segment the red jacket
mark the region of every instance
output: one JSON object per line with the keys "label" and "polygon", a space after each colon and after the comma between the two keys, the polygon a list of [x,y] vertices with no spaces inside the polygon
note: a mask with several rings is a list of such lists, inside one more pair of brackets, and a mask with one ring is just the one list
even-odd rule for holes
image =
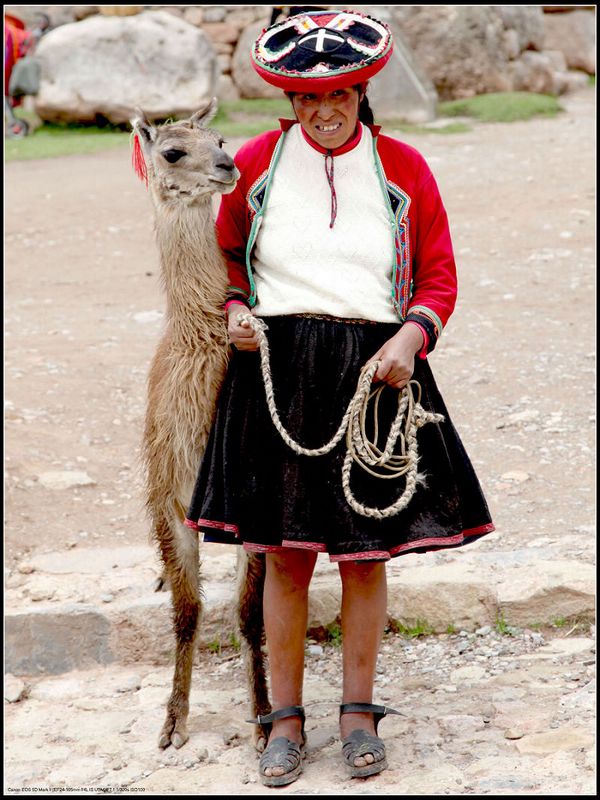
{"label": "red jacket", "polygon": [[[379,135],[380,126],[369,126],[372,133],[376,162],[383,193],[386,199],[394,232],[395,254],[390,290],[392,303],[401,322],[410,320],[418,323],[427,334],[426,348],[429,353],[433,348],[455,306],[457,289],[456,270],[446,212],[435,180],[424,158],[412,147],[385,135]],[[275,170],[285,135],[295,121],[280,120],[282,129],[266,132],[244,143],[234,158],[241,175],[234,191],[222,197],[216,224],[218,240],[228,264],[229,282],[227,300],[237,299],[252,307],[257,301],[252,268],[252,252],[268,201],[270,180]]]}

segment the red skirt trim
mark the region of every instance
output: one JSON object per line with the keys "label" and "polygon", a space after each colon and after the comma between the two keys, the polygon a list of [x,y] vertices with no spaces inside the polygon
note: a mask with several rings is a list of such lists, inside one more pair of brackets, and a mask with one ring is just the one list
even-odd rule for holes
{"label": "red skirt trim", "polygon": [[[392,548],[389,552],[380,550],[334,555],[328,555],[331,562],[366,560],[390,560],[391,557],[423,547],[439,548],[460,545],[465,539],[486,534],[495,530],[493,522],[480,526],[464,530],[455,536],[447,537],[428,537],[414,541]],[[318,552],[327,552],[325,544],[314,542],[298,542],[291,540],[283,540],[280,546],[240,541],[246,551],[260,553],[281,552],[293,549],[300,549]],[[183,524],[197,531],[202,527],[214,528],[230,532],[239,538],[239,530],[236,525],[224,522],[201,519],[197,522],[186,518]]]}

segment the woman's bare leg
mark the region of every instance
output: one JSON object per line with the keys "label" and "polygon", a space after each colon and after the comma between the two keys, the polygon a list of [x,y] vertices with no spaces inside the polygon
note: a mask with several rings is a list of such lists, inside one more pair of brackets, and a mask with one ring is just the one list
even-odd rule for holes
{"label": "woman's bare leg", "polygon": [[[268,651],[272,705],[274,710],[293,705],[302,705],[302,694],[304,667],[304,656],[308,611],[308,590],[317,557],[316,553],[300,550],[290,550],[289,552],[267,553],[266,558],[266,573],[263,600],[265,631]],[[297,716],[274,721],[270,740],[283,736],[300,744],[302,722]],[[269,775],[281,775],[284,770],[278,766],[264,771]]]}
{"label": "woman's bare leg", "polygon": [[[343,685],[343,702],[373,702],[373,689],[377,659],[387,617],[387,586],[385,561],[348,561],[339,563],[342,589]],[[363,729],[370,733],[375,734],[373,714],[364,712],[342,714],[340,721],[340,731],[342,739],[346,738],[352,730]],[[355,758],[355,766],[363,766],[375,760],[370,753],[363,758]]]}

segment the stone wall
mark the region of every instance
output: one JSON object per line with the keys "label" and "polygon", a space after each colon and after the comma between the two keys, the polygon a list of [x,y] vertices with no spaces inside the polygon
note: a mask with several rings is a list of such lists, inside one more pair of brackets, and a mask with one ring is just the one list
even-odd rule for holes
{"label": "stone wall", "polygon": [[[434,86],[441,99],[452,99],[486,92],[520,90],[559,94],[586,85],[585,74],[595,74],[595,6],[383,6],[401,31],[404,42],[413,53],[415,63]],[[27,24],[33,24],[36,13],[43,12],[49,16],[53,26],[84,19],[92,15],[130,15],[149,10],[164,10],[200,28],[208,37],[216,51],[220,73],[217,85],[219,99],[233,100],[242,97],[280,97],[281,93],[258,78],[250,67],[247,54],[249,43],[260,30],[269,23],[272,7],[263,5],[141,6],[88,6],[5,6],[6,11],[22,17]],[[346,4],[323,6],[334,9],[347,8]],[[370,7],[352,6],[369,13]]]}

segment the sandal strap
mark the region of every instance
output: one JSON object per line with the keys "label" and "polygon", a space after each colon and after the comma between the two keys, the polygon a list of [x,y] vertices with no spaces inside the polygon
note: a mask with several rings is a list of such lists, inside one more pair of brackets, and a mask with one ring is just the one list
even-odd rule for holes
{"label": "sandal strap", "polygon": [[366,703],[346,703],[340,705],[340,719],[343,714],[347,713],[364,712],[373,713],[375,732],[377,733],[379,723],[383,717],[389,714],[403,715],[402,712],[396,710],[385,706]]}
{"label": "sandal strap", "polygon": [[300,717],[304,725],[305,715],[304,708],[301,706],[289,706],[277,710],[265,715],[259,715],[254,719],[245,720],[249,723],[258,724],[270,723],[276,720],[296,716]]}
{"label": "sandal strap", "polygon": [[401,716],[402,712],[393,709],[385,706],[366,703],[346,703],[340,705],[340,716],[346,713],[365,712],[369,712],[382,717],[388,714],[397,714]]}

